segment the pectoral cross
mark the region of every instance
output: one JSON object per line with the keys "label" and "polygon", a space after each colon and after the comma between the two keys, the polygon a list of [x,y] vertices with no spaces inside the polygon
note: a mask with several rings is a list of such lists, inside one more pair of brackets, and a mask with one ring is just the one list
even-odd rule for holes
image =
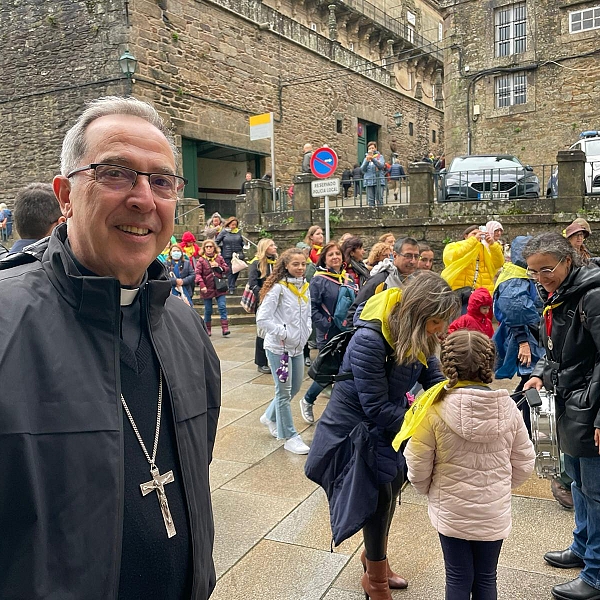
{"label": "pectoral cross", "polygon": [[169,471],[161,476],[157,467],[151,467],[152,480],[148,482],[140,484],[141,494],[145,496],[153,491],[157,492],[160,507],[167,532],[168,538],[175,536],[176,532],[164,488],[164,485],[174,481],[173,471]]}

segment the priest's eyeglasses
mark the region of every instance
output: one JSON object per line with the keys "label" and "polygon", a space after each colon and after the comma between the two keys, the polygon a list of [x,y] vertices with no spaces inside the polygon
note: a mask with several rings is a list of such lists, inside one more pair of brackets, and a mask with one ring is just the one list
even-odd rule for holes
{"label": "priest's eyeglasses", "polygon": [[563,261],[565,259],[561,259],[552,269],[548,268],[541,269],[538,271],[533,271],[529,269],[526,270],[526,274],[530,279],[534,279],[536,280],[542,277],[548,277],[552,275],[557,268]]}
{"label": "priest's eyeglasses", "polygon": [[67,176],[67,179],[82,171],[93,170],[95,175],[95,181],[114,191],[128,192],[136,185],[138,175],[147,176],[152,190],[156,198],[172,201],[177,201],[185,186],[188,182],[186,178],[167,173],[147,173],[119,165],[99,163],[92,164],[72,170]]}

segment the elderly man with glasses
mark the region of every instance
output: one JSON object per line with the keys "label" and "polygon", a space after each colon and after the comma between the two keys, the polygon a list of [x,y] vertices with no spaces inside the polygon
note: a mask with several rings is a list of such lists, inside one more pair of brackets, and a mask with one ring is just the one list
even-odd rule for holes
{"label": "elderly man with glasses", "polygon": [[177,151],[172,136],[153,107],[134,98],[105,97],[90,104],[64,138],[60,174],[54,178],[53,187],[67,223],[57,226],[49,237],[2,262],[0,276],[1,327],[4,334],[0,346],[0,467],[5,483],[0,490],[2,543],[0,547],[0,598],[84,598],[94,600],[147,598],[207,600],[216,582],[212,558],[213,528],[208,474],[220,405],[219,361],[197,313],[173,295],[164,267],[156,259],[172,235],[176,202],[186,182],[177,172]]}
{"label": "elderly man with glasses", "polygon": [[348,322],[352,322],[357,308],[375,294],[392,287],[402,287],[406,281],[416,272],[420,255],[419,244],[415,239],[408,237],[397,239],[394,245],[393,260],[385,259],[371,271],[371,275],[361,288],[348,313]]}

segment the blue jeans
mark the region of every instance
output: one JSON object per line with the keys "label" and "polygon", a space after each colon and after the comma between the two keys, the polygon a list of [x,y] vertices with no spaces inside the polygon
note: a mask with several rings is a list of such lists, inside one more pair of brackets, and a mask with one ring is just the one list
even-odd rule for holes
{"label": "blue jeans", "polygon": [[231,258],[224,258],[225,262],[229,268],[227,276],[229,291],[232,292],[234,291],[237,283],[238,275],[239,277],[239,272],[234,274],[232,270]]}
{"label": "blue jeans", "polygon": [[305,400],[310,404],[315,404],[317,397],[322,391],[326,386],[321,385],[315,381],[314,381],[308,389],[304,397]]}
{"label": "blue jeans", "polygon": [[[226,296],[222,295],[215,298],[218,308],[220,315],[221,320],[227,320],[226,301]],[[204,319],[205,323],[210,323],[212,315],[212,299],[204,299]]]}
{"label": "blue jeans", "polygon": [[304,375],[304,359],[303,354],[293,357],[289,357],[289,375],[286,382],[280,382],[276,373],[280,365],[281,355],[265,350],[275,385],[275,396],[267,408],[265,414],[269,420],[276,422],[277,426],[278,439],[288,439],[296,435],[297,432],[294,426],[291,408],[291,401],[298,392],[300,388]]}
{"label": "blue jeans", "polygon": [[444,557],[446,573],[446,600],[497,600],[497,566],[503,540],[491,541],[470,541],[446,536],[440,533],[439,536]]}
{"label": "blue jeans", "polygon": [[381,205],[383,204],[382,195],[382,187],[378,183],[374,185],[366,186],[367,198],[367,202],[369,206]]}
{"label": "blue jeans", "polygon": [[564,454],[564,464],[566,472],[573,480],[571,487],[575,512],[575,526],[571,548],[574,554],[584,560],[585,566],[579,576],[585,583],[600,590],[600,456],[577,458]]}

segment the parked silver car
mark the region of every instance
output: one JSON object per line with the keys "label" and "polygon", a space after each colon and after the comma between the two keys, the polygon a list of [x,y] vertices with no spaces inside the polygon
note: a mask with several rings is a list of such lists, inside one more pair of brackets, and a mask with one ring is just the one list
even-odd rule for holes
{"label": "parked silver car", "polygon": [[[586,154],[585,176],[586,194],[600,194],[600,132],[595,130],[581,132],[579,141],[571,145],[570,149],[580,149]],[[549,197],[557,197],[558,193],[558,171],[556,168],[546,184],[546,195]]]}
{"label": "parked silver car", "polygon": [[505,200],[517,198],[539,198],[540,186],[538,177],[534,174],[531,166],[522,164],[517,157],[510,155],[469,155],[454,158],[448,169],[441,170],[438,188],[438,201],[442,202],[451,201],[474,200]]}

